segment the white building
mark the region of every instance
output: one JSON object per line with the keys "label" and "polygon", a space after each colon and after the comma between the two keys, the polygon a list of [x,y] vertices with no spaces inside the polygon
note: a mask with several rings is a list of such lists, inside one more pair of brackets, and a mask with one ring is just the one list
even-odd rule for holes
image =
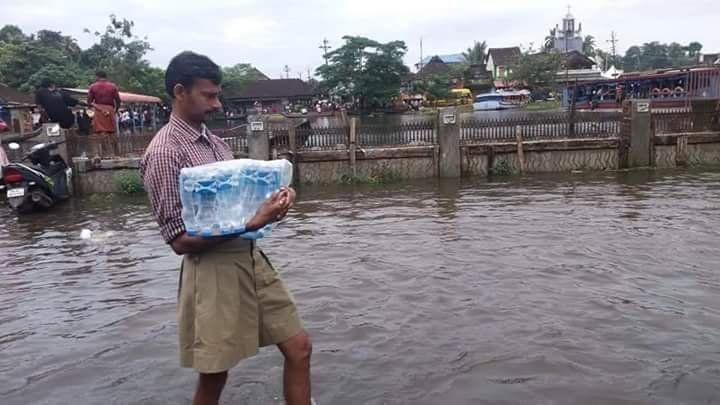
{"label": "white building", "polygon": [[577,29],[575,19],[572,14],[568,10],[568,13],[563,20],[562,30],[557,24],[554,33],[553,50],[562,53],[574,51],[583,52],[582,24],[578,24]]}

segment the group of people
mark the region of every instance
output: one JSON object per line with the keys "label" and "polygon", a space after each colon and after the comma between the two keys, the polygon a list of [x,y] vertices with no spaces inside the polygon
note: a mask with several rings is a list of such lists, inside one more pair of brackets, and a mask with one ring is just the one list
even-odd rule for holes
{"label": "group of people", "polygon": [[118,113],[118,121],[121,130],[126,131],[134,130],[138,128],[151,126],[153,123],[153,112],[149,109],[146,108],[142,110],[136,109],[120,109]]}
{"label": "group of people", "polygon": [[[121,103],[118,87],[107,79],[107,74],[103,71],[96,71],[96,81],[89,88],[86,103],[82,103],[57,87],[51,79],[43,79],[35,95],[36,102],[43,110],[44,121],[58,123],[62,129],[70,129],[76,124],[80,133],[88,134],[92,128],[91,156],[104,157],[116,156],[118,152],[115,117]],[[72,108],[80,105],[87,107],[81,112],[73,113]],[[88,113],[87,108],[92,109],[92,116]]]}

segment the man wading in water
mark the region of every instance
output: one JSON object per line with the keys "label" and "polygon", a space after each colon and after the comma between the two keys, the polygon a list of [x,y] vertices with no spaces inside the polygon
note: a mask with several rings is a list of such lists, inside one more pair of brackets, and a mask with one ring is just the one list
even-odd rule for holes
{"label": "man wading in water", "polygon": [[[199,378],[193,404],[217,404],[226,381],[228,370],[244,359],[255,355],[261,346],[277,345],[285,359],[283,383],[286,402],[290,405],[310,405],[310,367],[311,345],[308,335],[304,330],[289,292],[266,256],[253,242],[235,237],[200,238],[187,235],[182,221],[178,179],[181,168],[234,158],[227,144],[207,130],[204,123],[207,117],[222,108],[219,100],[221,69],[207,57],[190,52],[183,52],[172,59],[165,75],[166,90],[172,99],[172,113],[168,124],[159,131],[146,150],[141,163],[141,171],[145,188],[149,192],[153,213],[159,224],[162,236],[177,254],[183,255],[178,296],[178,321],[181,365],[198,370]],[[246,226],[248,230],[256,230],[271,222],[282,219],[293,205],[296,193],[290,188],[283,188],[266,200]]]}

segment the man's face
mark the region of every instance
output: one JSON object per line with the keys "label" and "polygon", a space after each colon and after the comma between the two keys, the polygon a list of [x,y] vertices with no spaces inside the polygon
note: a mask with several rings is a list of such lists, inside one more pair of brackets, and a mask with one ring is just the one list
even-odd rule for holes
{"label": "man's face", "polygon": [[222,106],[219,99],[220,87],[207,79],[196,79],[193,85],[189,88],[179,85],[176,86],[175,96],[177,101],[183,110],[189,117],[195,121],[204,121],[212,114],[220,110]]}

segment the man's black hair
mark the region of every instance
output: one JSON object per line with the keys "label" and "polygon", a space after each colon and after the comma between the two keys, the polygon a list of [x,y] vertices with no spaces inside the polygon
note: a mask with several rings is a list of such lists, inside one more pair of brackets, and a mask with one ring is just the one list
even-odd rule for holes
{"label": "man's black hair", "polygon": [[55,84],[51,79],[47,78],[44,78],[40,81],[39,86],[41,88],[49,88],[50,86]]}
{"label": "man's black hair", "polygon": [[206,56],[189,51],[184,51],[173,58],[169,64],[165,76],[165,83],[166,91],[171,98],[175,98],[173,90],[178,83],[189,89],[193,84],[195,79],[206,79],[217,85],[221,84],[222,78],[222,72],[219,66]]}
{"label": "man's black hair", "polygon": [[107,78],[107,74],[106,72],[102,70],[99,70],[95,72],[96,76],[96,77],[100,78],[105,79]]}

